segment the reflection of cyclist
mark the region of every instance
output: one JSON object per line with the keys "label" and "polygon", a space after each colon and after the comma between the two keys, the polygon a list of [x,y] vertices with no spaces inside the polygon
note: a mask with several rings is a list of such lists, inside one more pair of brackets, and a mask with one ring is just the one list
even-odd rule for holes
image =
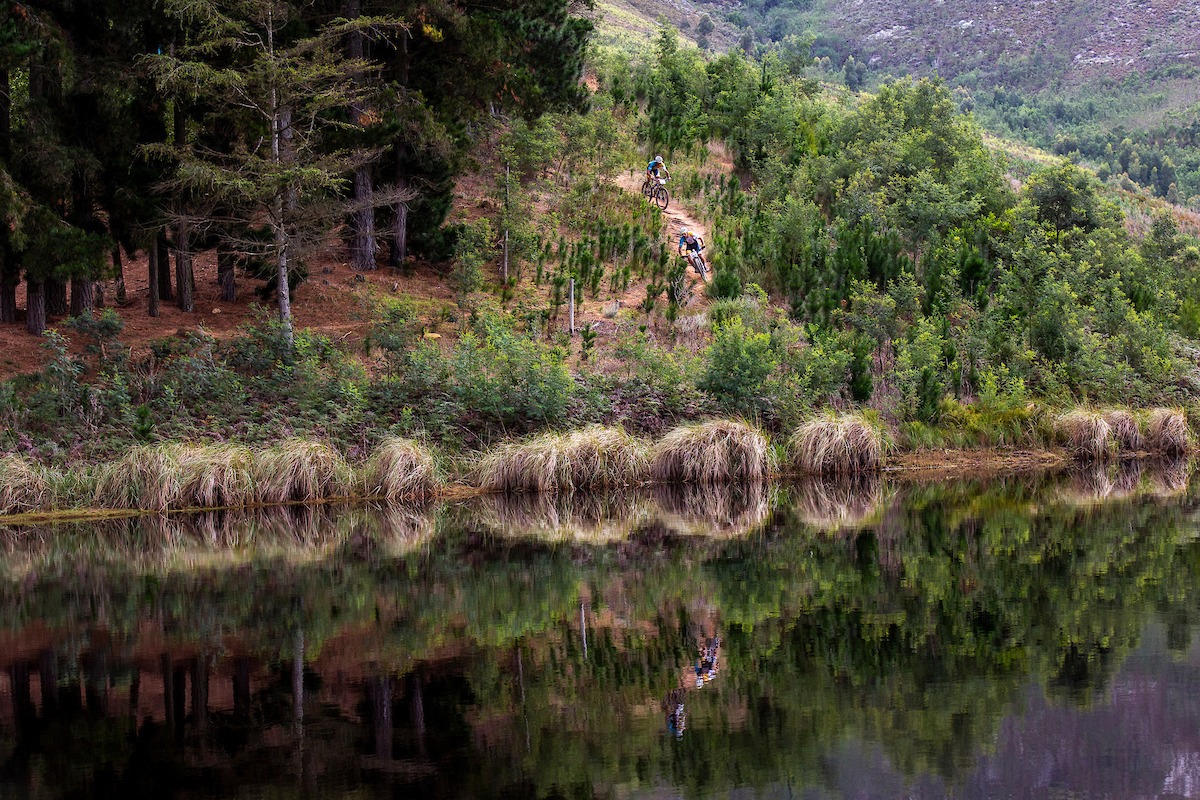
{"label": "reflection of cyclist", "polygon": [[700,649],[700,657],[696,664],[695,670],[696,678],[696,688],[700,689],[715,678],[719,670],[718,663],[718,651],[721,641],[720,636],[708,638]]}
{"label": "reflection of cyclist", "polygon": [[666,730],[677,739],[681,738],[686,728],[686,715],[683,701],[685,692],[683,688],[677,688],[667,692],[662,701],[661,706],[665,714]]}

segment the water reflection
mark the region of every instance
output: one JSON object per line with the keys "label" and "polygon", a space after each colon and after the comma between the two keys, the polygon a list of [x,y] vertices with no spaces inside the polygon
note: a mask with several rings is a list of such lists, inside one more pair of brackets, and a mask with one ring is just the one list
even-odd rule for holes
{"label": "water reflection", "polygon": [[810,479],[797,484],[793,496],[794,505],[797,515],[802,522],[817,529],[831,532],[860,528],[879,521],[888,498],[882,478],[877,475],[864,474]]}
{"label": "water reflection", "polygon": [[981,483],[909,485],[846,484],[551,500],[529,507],[498,497],[447,509],[294,509],[268,514],[154,518],[6,532],[0,588],[0,796],[78,797],[135,796],[725,796],[739,789],[761,796],[949,797],[1046,796],[1050,789],[1080,796],[1187,796],[1200,763],[1200,650],[1192,642],[1200,610],[1200,563],[1195,492],[1179,491],[1179,469],[1142,469]]}
{"label": "water reflection", "polygon": [[729,538],[747,536],[762,527],[768,519],[773,490],[757,483],[742,485],[731,484],[711,486],[690,485],[680,486],[667,485],[653,487],[656,522],[675,535]]}

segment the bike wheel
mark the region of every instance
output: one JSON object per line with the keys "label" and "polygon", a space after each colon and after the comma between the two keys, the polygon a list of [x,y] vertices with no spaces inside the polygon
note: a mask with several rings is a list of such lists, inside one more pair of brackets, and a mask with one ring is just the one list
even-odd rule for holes
{"label": "bike wheel", "polygon": [[653,184],[648,180],[643,182],[641,186],[641,192],[645,197],[651,197]]}
{"label": "bike wheel", "polygon": [[660,209],[665,211],[667,209],[669,202],[669,195],[666,189],[660,185],[655,190],[652,196],[652,200]]}

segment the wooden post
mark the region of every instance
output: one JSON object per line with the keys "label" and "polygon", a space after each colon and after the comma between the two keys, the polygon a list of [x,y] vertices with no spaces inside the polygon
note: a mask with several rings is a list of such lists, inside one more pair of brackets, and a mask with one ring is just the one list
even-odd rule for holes
{"label": "wooden post", "polygon": [[575,279],[571,277],[569,284],[569,291],[570,295],[569,300],[569,333],[573,336],[575,329]]}

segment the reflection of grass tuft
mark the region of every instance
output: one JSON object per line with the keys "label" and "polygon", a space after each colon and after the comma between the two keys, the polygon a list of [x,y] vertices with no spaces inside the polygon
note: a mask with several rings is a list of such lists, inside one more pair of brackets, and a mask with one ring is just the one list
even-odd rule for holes
{"label": "reflection of grass tuft", "polygon": [[643,496],[614,495],[610,493],[514,494],[499,493],[479,497],[468,505],[469,511],[489,529],[505,537],[530,538],[550,542],[568,542],[598,544],[622,541],[646,518],[647,511]]}
{"label": "reflection of grass tuft", "polygon": [[666,528],[677,534],[727,538],[747,535],[762,527],[769,517],[772,493],[761,481],[743,484],[700,485],[696,484],[671,485],[665,484],[653,487],[653,498],[657,507],[658,521]]}
{"label": "reflection of grass tuft", "polygon": [[885,504],[884,484],[878,475],[861,473],[856,475],[844,475],[833,478],[813,478],[802,481],[795,488],[793,507],[802,522],[818,529],[831,532],[856,529],[877,521]]}

